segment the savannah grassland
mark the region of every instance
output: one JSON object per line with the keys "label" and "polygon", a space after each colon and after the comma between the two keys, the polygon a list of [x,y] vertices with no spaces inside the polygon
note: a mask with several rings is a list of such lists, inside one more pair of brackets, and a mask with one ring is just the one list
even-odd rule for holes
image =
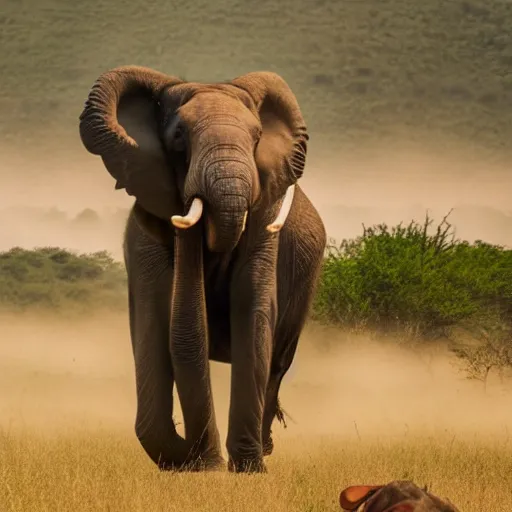
{"label": "savannah grassland", "polygon": [[[510,326],[512,251],[483,243],[468,244],[451,239],[442,226],[413,223],[405,227],[376,227],[328,251],[312,313],[295,361],[285,380],[280,399],[289,416],[286,429],[275,425],[276,453],[269,460],[269,474],[253,476],[159,474],[138,445],[133,432],[134,378],[126,315],[126,278],[121,264],[104,253],[81,255],[57,248],[30,250],[16,248],[0,253],[2,342],[0,346],[1,425],[0,448],[2,480],[0,499],[6,510],[111,510],[331,510],[337,508],[336,500],[341,487],[358,481],[381,482],[407,477],[449,497],[465,510],[509,510],[512,499],[512,449],[509,438],[512,416],[507,404],[512,396]],[[229,403],[229,366],[214,364],[212,377],[218,421],[224,436]]]}
{"label": "savannah grassland", "polygon": [[[376,0],[327,2],[302,0],[260,1],[256,10],[248,0],[196,1],[177,5],[153,0],[140,3],[120,0],[73,3],[55,0],[1,1],[0,22],[0,150],[0,511],[201,511],[205,510],[336,511],[339,492],[345,485],[409,478],[452,500],[463,511],[509,511],[512,507],[511,378],[512,251],[491,244],[511,245],[510,162],[512,79],[512,4],[507,1]],[[275,453],[268,460],[267,476],[159,474],[134,437],[135,390],[133,361],[129,342],[124,268],[119,264],[122,224],[130,199],[117,192],[100,162],[84,152],[77,137],[77,118],[93,80],[106,68],[128,63],[147,65],[194,80],[220,81],[257,68],[277,71],[287,79],[298,96],[311,133],[310,162],[304,184],[338,243],[328,252],[311,318],[282,389],[282,403],[289,416],[286,429],[275,423]],[[229,366],[211,364],[218,425],[225,439],[229,394]],[[456,208],[449,218],[465,244],[435,230],[451,206]],[[425,208],[436,214],[427,234],[422,230]],[[370,226],[385,222],[387,226],[364,232],[361,223]],[[108,219],[102,211],[120,208]]]}

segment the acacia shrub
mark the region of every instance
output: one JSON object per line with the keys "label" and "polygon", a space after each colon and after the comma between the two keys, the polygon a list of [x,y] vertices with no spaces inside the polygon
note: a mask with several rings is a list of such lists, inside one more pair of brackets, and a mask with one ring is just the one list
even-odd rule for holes
{"label": "acacia shrub", "polygon": [[401,223],[391,228],[383,224],[363,229],[363,234],[357,238],[328,246],[320,280],[313,306],[313,317],[318,320],[351,328],[364,326],[381,330],[398,329],[409,329],[421,336],[438,336],[454,325],[461,324],[477,316],[485,323],[486,311],[494,318],[496,308],[505,323],[512,312],[512,250],[478,241],[472,244],[457,240],[446,217],[432,230],[432,221],[427,215],[423,224],[413,221],[405,226]]}

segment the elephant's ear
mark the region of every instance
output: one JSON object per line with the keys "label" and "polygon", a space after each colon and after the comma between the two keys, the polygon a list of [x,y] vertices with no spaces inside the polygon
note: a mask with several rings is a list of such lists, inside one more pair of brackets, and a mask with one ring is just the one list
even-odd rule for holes
{"label": "elephant's ear", "polygon": [[252,72],[239,77],[233,80],[232,84],[247,91],[254,101],[262,124],[262,134],[255,153],[256,163],[262,176],[262,182],[275,183],[276,191],[279,195],[283,193],[289,185],[296,183],[303,174],[306,160],[308,136],[306,124],[303,118],[297,99],[285,80],[276,73],[268,72]]}
{"label": "elephant's ear", "polygon": [[159,136],[159,99],[163,89],[182,82],[177,78],[146,68],[137,66],[122,66],[103,73],[95,82],[90,92],[80,117],[79,131],[82,142],[88,151],[101,157],[106,168],[116,181],[116,189],[125,188],[128,194],[135,196],[139,204],[151,214],[167,219],[181,210],[176,184]]}

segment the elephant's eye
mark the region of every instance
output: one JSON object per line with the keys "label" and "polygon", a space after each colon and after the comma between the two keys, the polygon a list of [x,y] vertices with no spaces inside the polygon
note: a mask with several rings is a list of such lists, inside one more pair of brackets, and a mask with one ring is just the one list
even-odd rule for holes
{"label": "elephant's eye", "polygon": [[186,135],[185,131],[182,126],[177,126],[172,135],[170,143],[171,146],[174,151],[183,152],[186,148]]}

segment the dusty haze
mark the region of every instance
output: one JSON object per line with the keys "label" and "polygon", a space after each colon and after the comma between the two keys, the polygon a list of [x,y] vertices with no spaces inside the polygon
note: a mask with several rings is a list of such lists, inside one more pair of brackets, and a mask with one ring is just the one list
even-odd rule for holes
{"label": "dusty haze", "polygon": [[[507,435],[512,422],[512,411],[502,405],[512,398],[509,384],[493,380],[485,396],[479,383],[465,380],[442,347],[420,353],[334,330],[309,327],[303,335],[296,359],[283,384],[281,398],[284,409],[289,413],[288,429],[274,425],[276,438],[331,436],[354,440],[377,435],[399,437],[416,432],[448,430],[459,436],[465,433]],[[133,433],[136,403],[133,364],[126,316],[109,314],[72,323],[34,316],[0,318],[0,428],[27,428],[49,433],[80,427],[92,432],[101,427]],[[311,162],[303,186],[321,212],[329,235],[338,239],[360,235],[363,224],[422,220],[426,208],[438,221],[452,207],[456,207],[451,217],[459,237],[512,245],[512,219],[507,202],[510,180],[502,173],[489,173],[501,179],[482,179],[484,164],[418,153],[402,155],[382,152],[382,157],[340,157],[339,161]],[[84,252],[107,249],[118,259],[122,258],[121,244],[126,210],[133,201],[125,193],[113,190],[113,182],[98,159],[84,154],[65,169],[57,166],[48,177],[27,178],[21,173],[0,191],[0,251],[16,245],[28,248],[44,245],[56,245]],[[219,427],[225,440],[229,399],[229,366],[213,363],[213,384]],[[73,218],[86,207],[97,211],[101,220],[92,226],[76,223]],[[66,214],[67,221],[48,221],[40,212],[55,207]],[[315,179],[318,166],[337,178],[331,183]],[[87,181],[72,172],[79,166],[89,170]],[[436,180],[431,179],[431,168],[438,170]]]}
{"label": "dusty haze", "polygon": [[[283,384],[281,397],[283,406],[290,416],[287,430],[275,424],[276,437],[343,437],[354,440],[379,436],[403,436],[408,434],[448,430],[461,435],[484,434],[507,435],[512,422],[512,411],[502,405],[512,398],[510,383],[491,378],[487,396],[479,383],[466,381],[458,372],[442,347],[419,353],[391,344],[381,344],[362,335],[348,335],[335,330],[311,326],[306,329],[296,359]],[[36,430],[50,434],[80,427],[93,431],[101,427],[133,433],[135,406],[134,372],[126,316],[108,314],[77,322],[29,316],[24,318],[3,316],[0,343],[0,428]],[[229,366],[213,363],[213,388],[219,427],[225,440],[229,399]],[[181,421],[179,408],[174,416]]]}
{"label": "dusty haze", "polygon": [[[470,158],[462,154],[442,155],[417,151],[399,152],[376,148],[366,156],[340,153],[324,160],[312,156],[301,184],[323,217],[329,236],[338,240],[358,236],[362,231],[362,224],[369,225],[384,222],[394,225],[402,221],[423,220],[426,211],[438,221],[453,208],[449,218],[456,230],[456,236],[471,241],[478,239],[512,247],[512,210],[509,199],[512,188],[512,177],[501,164]],[[20,165],[20,172],[3,180],[0,192],[0,251],[15,246],[30,248],[45,245],[56,245],[79,251],[109,250],[116,258],[121,259],[122,234],[127,211],[133,200],[123,191],[115,191],[113,180],[104,168],[100,159],[77,149],[76,158],[65,163],[50,159],[39,161],[41,173],[28,172],[28,167],[36,165],[35,159],[28,154],[18,155],[18,162],[12,161],[10,165]],[[89,227],[70,222],[66,224],[45,221],[35,210],[48,210],[55,207],[72,219],[85,208],[94,209],[103,220],[100,224]]]}

